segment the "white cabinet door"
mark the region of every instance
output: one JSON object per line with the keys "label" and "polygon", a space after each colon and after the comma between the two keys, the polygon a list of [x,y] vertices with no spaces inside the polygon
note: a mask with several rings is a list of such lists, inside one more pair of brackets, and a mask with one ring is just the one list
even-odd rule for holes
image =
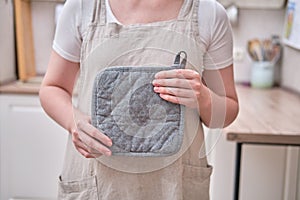
{"label": "white cabinet door", "polygon": [[21,95],[0,95],[0,140],[1,144],[0,149],[0,176],[1,180],[0,189],[0,200],[6,200],[15,197],[31,198],[35,197],[48,199],[55,198],[57,194],[57,182],[59,174],[62,168],[63,160],[68,133],[49,118],[43,111],[41,107],[37,96]]}
{"label": "white cabinet door", "polygon": [[[258,145],[244,144],[242,150],[240,189],[240,200],[300,200],[300,198],[296,197],[298,189],[300,185],[299,181],[300,175],[300,156],[299,147],[291,147],[271,145]],[[226,135],[222,133],[218,139],[217,144],[213,146],[211,153],[209,154],[210,162],[214,167],[211,179],[211,200],[233,200],[234,184],[235,156],[236,150],[235,142],[226,141]],[[216,134],[213,130],[210,134]]]}

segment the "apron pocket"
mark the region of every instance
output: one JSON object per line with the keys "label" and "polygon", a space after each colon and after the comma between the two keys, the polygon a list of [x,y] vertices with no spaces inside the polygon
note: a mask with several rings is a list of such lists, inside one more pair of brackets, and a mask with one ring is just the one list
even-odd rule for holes
{"label": "apron pocket", "polygon": [[188,165],[184,164],[183,167],[183,199],[186,200],[209,200],[209,192],[210,176],[212,172],[212,166],[202,167]]}
{"label": "apron pocket", "polygon": [[60,176],[58,191],[58,199],[69,200],[78,200],[98,200],[97,183],[96,176],[92,176],[92,177],[85,178],[81,180],[69,181],[62,181]]}

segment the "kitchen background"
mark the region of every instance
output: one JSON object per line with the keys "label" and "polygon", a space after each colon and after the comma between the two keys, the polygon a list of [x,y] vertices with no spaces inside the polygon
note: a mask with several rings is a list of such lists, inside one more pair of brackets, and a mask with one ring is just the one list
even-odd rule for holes
{"label": "kitchen background", "polygon": [[[28,199],[37,197],[47,199],[55,199],[57,188],[56,184],[62,165],[67,134],[44,114],[40,106],[37,94],[28,95],[0,93],[0,179],[0,200],[24,198]],[[299,147],[261,146],[247,145],[244,149],[244,153],[242,165],[241,200],[291,200],[300,199],[300,175],[299,162],[300,158]],[[273,35],[283,36],[286,20],[286,2],[282,0],[263,0],[257,1],[237,0],[232,2],[236,2],[238,9],[237,21],[233,25],[235,78],[237,83],[248,84],[250,80],[251,68],[251,60],[247,53],[247,41],[254,38],[269,38]],[[214,167],[211,186],[211,200],[226,200],[233,199],[233,189],[235,144],[225,140],[225,136],[220,134],[218,130],[206,130],[210,136],[207,140],[209,153],[209,161]],[[60,8],[56,6],[62,2],[48,0],[31,0],[32,27],[34,42],[35,67],[37,73],[42,76],[45,72],[55,30],[56,14]],[[13,17],[12,0],[0,0],[0,85],[16,79],[16,69],[13,24]],[[300,81],[299,77],[300,71],[300,51],[289,46],[283,44],[283,52],[280,63],[280,85],[289,90],[300,92]],[[298,173],[291,174],[291,163],[286,161],[292,158],[299,168],[293,171]],[[290,185],[290,178],[298,180],[296,185]],[[30,87],[36,83],[18,83]],[[223,0],[225,7],[230,6],[229,1]],[[215,146],[215,142],[217,138],[218,142]]]}

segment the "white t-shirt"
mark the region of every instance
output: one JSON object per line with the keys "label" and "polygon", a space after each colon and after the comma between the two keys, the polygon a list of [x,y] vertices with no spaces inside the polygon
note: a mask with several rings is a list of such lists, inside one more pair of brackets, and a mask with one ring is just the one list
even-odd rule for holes
{"label": "white t-shirt", "polygon": [[[205,69],[220,69],[231,65],[233,61],[232,55],[233,41],[231,28],[225,9],[219,3],[214,0],[201,0],[199,6],[199,17],[198,21],[199,25],[200,39],[201,43],[207,48],[203,59],[203,64]],[[68,60],[74,62],[80,62],[80,51],[83,37],[85,36],[88,24],[92,16],[93,1],[87,0],[67,0],[65,4],[57,25],[55,36],[53,43],[53,48],[59,55]],[[108,0],[106,0],[106,11],[107,23],[115,22],[120,24],[114,15],[110,7]]]}

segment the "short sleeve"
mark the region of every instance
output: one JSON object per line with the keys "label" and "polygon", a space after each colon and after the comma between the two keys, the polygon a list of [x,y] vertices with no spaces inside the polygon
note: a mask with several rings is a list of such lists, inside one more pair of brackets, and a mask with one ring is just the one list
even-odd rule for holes
{"label": "short sleeve", "polygon": [[80,62],[80,55],[82,39],[81,38],[80,28],[81,4],[81,0],[67,0],[64,6],[56,27],[55,38],[54,36],[53,46],[52,46],[54,51],[67,60],[74,62]]}
{"label": "short sleeve", "polygon": [[206,51],[204,54],[203,60],[204,70],[211,70],[224,68],[231,65],[233,62],[233,39],[231,26],[227,15],[226,11],[222,5],[215,1],[208,0],[204,0],[202,4],[199,9],[199,19],[200,35],[203,34],[202,38],[206,47]]}

